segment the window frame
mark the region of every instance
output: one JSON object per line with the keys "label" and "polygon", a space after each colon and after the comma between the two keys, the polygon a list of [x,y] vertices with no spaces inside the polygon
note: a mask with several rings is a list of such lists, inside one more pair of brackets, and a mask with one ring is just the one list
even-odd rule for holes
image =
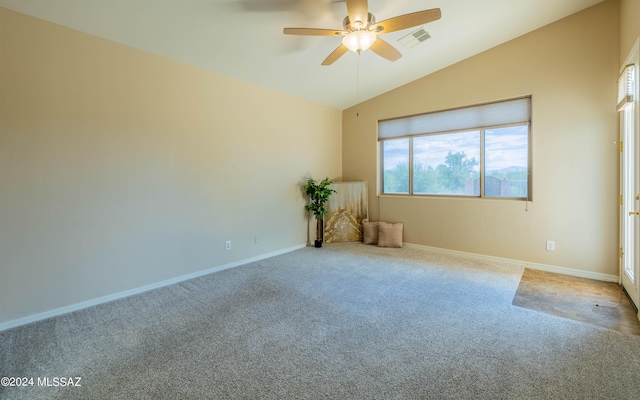
{"label": "window frame", "polygon": [[[532,129],[532,110],[530,116],[528,123],[512,123],[487,126],[457,130],[449,130],[424,134],[411,134],[403,136],[396,136],[389,138],[378,139],[379,169],[379,179],[378,186],[380,196],[407,197],[473,199],[489,199],[519,201],[533,201],[532,188],[532,144],[533,140]],[[414,187],[413,183],[414,179],[414,151],[413,138],[417,138],[431,136],[452,134],[472,131],[480,131],[480,138],[479,183],[479,195],[414,193]],[[521,197],[485,196],[485,184],[486,180],[485,171],[485,132],[488,130],[512,127],[527,126],[527,197]],[[391,193],[385,192],[384,183],[384,177],[385,173],[384,164],[384,142],[394,140],[400,140],[403,139],[409,139],[408,174],[408,193]],[[533,100],[531,95],[510,99],[479,104],[480,105],[488,105],[510,100],[529,99],[529,105],[531,111]],[[473,107],[477,105],[472,105],[441,111],[453,111]]]}

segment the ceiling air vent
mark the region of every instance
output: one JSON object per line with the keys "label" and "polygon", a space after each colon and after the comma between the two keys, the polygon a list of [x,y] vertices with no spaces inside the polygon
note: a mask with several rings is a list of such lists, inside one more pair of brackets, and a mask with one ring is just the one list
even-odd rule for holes
{"label": "ceiling air vent", "polygon": [[431,37],[429,33],[422,27],[398,40],[401,43],[408,49],[412,48]]}

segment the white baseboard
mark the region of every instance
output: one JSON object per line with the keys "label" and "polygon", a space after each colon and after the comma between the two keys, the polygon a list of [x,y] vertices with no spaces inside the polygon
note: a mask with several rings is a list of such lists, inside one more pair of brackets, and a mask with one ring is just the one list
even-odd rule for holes
{"label": "white baseboard", "polygon": [[0,332],[5,330],[76,311],[96,305],[131,296],[152,290],[220,271],[283,254],[306,247],[306,243],[269,253],[212,268],[163,281],[93,299],[71,305],[36,314],[8,321],[0,324]]}
{"label": "white baseboard", "polygon": [[[0,324],[0,331],[5,330],[76,311],[93,306],[170,285],[216,272],[272,257],[300,249],[305,248],[308,244],[301,244],[292,247],[246,259],[181,276],[164,281],[128,290],[44,312],[5,322]],[[420,248],[445,254],[467,257],[487,261],[505,262],[533,269],[592,279],[609,282],[619,282],[618,276],[537,263],[453,250],[409,243],[403,243],[404,246],[412,248]]]}
{"label": "white baseboard", "polygon": [[444,254],[454,255],[468,257],[480,260],[489,261],[505,262],[521,266],[527,268],[573,276],[586,278],[609,282],[613,282],[618,283],[620,278],[616,275],[612,275],[593,272],[557,266],[543,264],[511,259],[460,251],[446,249],[428,246],[409,243],[403,243],[404,246],[412,248],[421,248],[426,249]]}

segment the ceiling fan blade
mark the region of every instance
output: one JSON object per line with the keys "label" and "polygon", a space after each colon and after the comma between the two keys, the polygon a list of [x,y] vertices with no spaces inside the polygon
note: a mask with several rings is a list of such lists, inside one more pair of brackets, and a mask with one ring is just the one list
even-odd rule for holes
{"label": "ceiling fan blade", "polygon": [[363,25],[367,23],[368,19],[368,4],[367,0],[346,0],[346,3],[349,20],[352,26],[354,26],[354,22],[360,21]]}
{"label": "ceiling fan blade", "polygon": [[385,20],[373,25],[370,29],[382,34],[388,33],[412,27],[434,21],[441,18],[441,12],[439,8],[434,9],[425,10],[399,16]]}
{"label": "ceiling fan blade", "polygon": [[344,31],[339,30],[325,29],[303,28],[284,28],[284,34],[295,35],[321,36],[340,36],[344,35]]}
{"label": "ceiling fan blade", "polygon": [[395,48],[392,45],[378,37],[370,48],[375,53],[392,62],[397,60],[402,57],[402,54]]}
{"label": "ceiling fan blade", "polygon": [[284,28],[283,32],[286,35],[293,35],[316,36],[345,36],[345,31],[340,31],[333,29],[326,29],[304,28]]}
{"label": "ceiling fan blade", "polygon": [[341,44],[341,45],[337,48],[323,61],[321,65],[323,66],[327,66],[332,64],[333,63],[348,51],[347,47]]}

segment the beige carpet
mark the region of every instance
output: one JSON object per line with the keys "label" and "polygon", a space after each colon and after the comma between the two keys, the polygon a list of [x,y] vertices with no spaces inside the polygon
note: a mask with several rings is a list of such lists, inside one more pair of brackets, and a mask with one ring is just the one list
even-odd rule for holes
{"label": "beige carpet", "polygon": [[0,375],[19,377],[81,377],[81,387],[0,387],[1,399],[486,399],[637,399],[640,386],[640,337],[511,305],[523,270],[517,266],[466,259],[415,248],[386,249],[356,244],[330,244],[321,249],[307,248],[15,329],[0,332]]}

